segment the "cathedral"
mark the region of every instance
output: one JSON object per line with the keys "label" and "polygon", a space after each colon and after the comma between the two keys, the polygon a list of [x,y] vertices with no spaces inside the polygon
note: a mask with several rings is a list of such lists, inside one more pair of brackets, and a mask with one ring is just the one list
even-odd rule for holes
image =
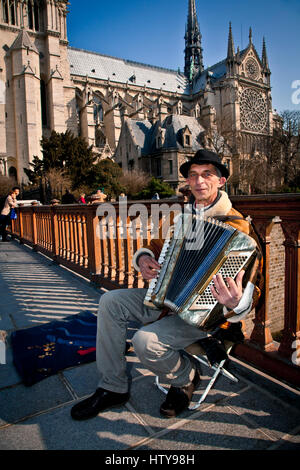
{"label": "cathedral", "polygon": [[229,187],[232,194],[241,192],[242,164],[256,152],[266,153],[269,139],[280,120],[272,108],[270,73],[265,40],[262,41],[262,54],[258,53],[252,41],[252,32],[250,28],[248,46],[242,50],[235,47],[230,23],[229,26],[227,48],[224,52],[224,59],[208,68],[203,62],[202,37],[197,16],[195,0],[188,0],[185,39],[184,69],[177,71],[71,47],[67,37],[67,17],[69,4],[67,0],[0,0],[0,173],[15,177],[19,183],[26,182],[24,170],[36,156],[42,157],[40,143],[42,136],[48,137],[52,130],[63,133],[67,130],[86,139],[100,159],[111,158],[125,170],[137,169],[167,181],[175,190],[184,183],[178,167],[200,148],[206,147],[219,152],[230,171]]}

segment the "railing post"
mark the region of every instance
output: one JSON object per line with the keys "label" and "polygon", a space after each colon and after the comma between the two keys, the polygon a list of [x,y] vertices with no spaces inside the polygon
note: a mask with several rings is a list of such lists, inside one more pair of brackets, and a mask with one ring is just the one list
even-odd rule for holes
{"label": "railing post", "polygon": [[87,214],[87,221],[86,219],[87,227],[87,237],[88,259],[89,271],[91,277],[100,273],[101,261],[100,245],[98,236],[97,235],[97,227],[99,224],[99,219],[96,214],[96,210],[97,206],[95,207],[92,206],[93,212],[90,209]]}
{"label": "railing post", "polygon": [[20,244],[23,244],[24,242],[23,237],[24,233],[23,226],[23,211],[21,210],[19,210],[19,238]]}
{"label": "railing post", "polygon": [[31,212],[32,231],[32,246],[34,251],[37,251],[37,235],[36,218],[36,211],[35,213],[34,207],[32,207]]}
{"label": "railing post", "polygon": [[272,349],[273,345],[273,338],[270,330],[269,307],[269,288],[270,280],[269,276],[270,270],[270,242],[271,244],[270,234],[274,224],[273,218],[260,216],[256,216],[253,221],[256,229],[261,239],[263,254],[263,267],[264,287],[260,301],[255,310],[254,327],[250,337],[250,341],[255,343],[264,350]]}
{"label": "railing post", "polygon": [[130,218],[131,217],[127,216],[126,225],[124,228],[125,232],[126,230],[126,235],[124,243],[125,267],[125,277],[124,279],[125,283],[125,287],[129,288],[133,287],[133,279],[134,281],[132,270],[132,253],[131,240],[132,242],[130,231]]}
{"label": "railing post", "polygon": [[58,227],[57,214],[55,209],[55,205],[50,208],[51,214],[51,225],[52,245],[52,257],[55,262],[57,260],[58,252],[58,243],[59,239],[58,234]]}
{"label": "railing post", "polygon": [[284,327],[283,336],[278,352],[285,357],[291,358],[295,349],[294,355],[298,358],[300,366],[300,361],[299,357],[300,353],[300,221],[287,219],[282,216],[282,228],[285,238],[284,244],[285,248],[285,306]]}
{"label": "railing post", "polygon": [[116,281],[120,286],[123,285],[124,281],[124,269],[123,248],[123,238],[122,223],[119,211],[118,210],[116,217],[116,237],[115,241],[116,265]]}

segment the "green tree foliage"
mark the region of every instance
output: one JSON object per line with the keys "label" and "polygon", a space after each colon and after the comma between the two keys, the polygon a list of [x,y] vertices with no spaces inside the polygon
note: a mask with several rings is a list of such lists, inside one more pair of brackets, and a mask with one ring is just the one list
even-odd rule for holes
{"label": "green tree foliage", "polygon": [[100,185],[106,188],[107,194],[111,191],[114,193],[117,188],[117,184],[111,181],[114,177],[120,175],[120,167],[109,160],[102,162],[96,163],[97,156],[93,153],[92,148],[88,146],[85,140],[81,137],[74,137],[70,130],[60,134],[52,130],[49,138],[43,137],[41,141],[43,160],[35,156],[30,169],[24,169],[31,183],[35,184],[40,182],[42,178],[46,178],[50,170],[57,170],[71,180],[72,186],[72,191],[83,186],[91,188],[91,193]]}
{"label": "green tree foliage", "polygon": [[96,158],[92,151],[92,148],[88,146],[84,139],[80,137],[74,137],[70,130],[60,134],[53,130],[49,138],[43,137],[41,141],[43,160],[34,155],[33,162],[30,164],[32,169],[24,169],[31,183],[36,183],[52,169],[62,170],[71,178],[72,184],[72,188],[75,189],[83,184],[88,184],[93,182],[93,168]]}
{"label": "green tree foliage", "polygon": [[94,191],[100,188],[103,188],[105,194],[115,198],[121,193],[124,189],[120,181],[122,175],[122,171],[120,167],[116,163],[109,159],[105,159],[100,161],[94,166],[92,174],[93,176],[93,181],[91,184],[91,186]]}
{"label": "green tree foliage", "polygon": [[37,156],[33,156],[33,162],[29,165],[33,168],[27,169],[29,168],[24,168],[24,172],[25,172],[30,182],[31,183],[35,185],[36,184],[40,182],[40,180],[44,174],[45,173],[44,168],[43,160],[39,159]]}
{"label": "green tree foliage", "polygon": [[168,183],[165,182],[152,177],[146,188],[141,191],[133,196],[133,199],[150,199],[154,196],[155,192],[159,194],[160,198],[167,198],[172,196],[176,193],[175,192]]}

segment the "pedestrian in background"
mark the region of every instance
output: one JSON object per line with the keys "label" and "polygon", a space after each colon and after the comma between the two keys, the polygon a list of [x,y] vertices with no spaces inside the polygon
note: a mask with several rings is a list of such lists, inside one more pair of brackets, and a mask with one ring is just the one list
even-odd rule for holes
{"label": "pedestrian in background", "polygon": [[66,189],[65,193],[62,197],[62,204],[72,204],[77,203],[75,196],[67,189]]}
{"label": "pedestrian in background", "polygon": [[0,219],[0,233],[2,237],[2,242],[6,242],[10,241],[7,237],[7,226],[11,226],[11,212],[17,205],[17,201],[16,199],[19,194],[20,190],[20,188],[16,186],[12,188],[12,189],[9,193],[5,201],[4,206],[1,212]]}
{"label": "pedestrian in background", "polygon": [[86,204],[85,195],[85,193],[81,193],[80,196],[79,200],[77,201],[81,204]]}

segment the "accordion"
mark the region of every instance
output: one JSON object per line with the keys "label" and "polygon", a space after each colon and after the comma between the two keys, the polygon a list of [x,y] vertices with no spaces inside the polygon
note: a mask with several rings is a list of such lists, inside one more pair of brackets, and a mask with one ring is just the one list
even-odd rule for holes
{"label": "accordion", "polygon": [[162,309],[167,308],[177,314],[186,322],[203,330],[211,329],[213,325],[217,325],[226,321],[223,312],[223,308],[212,295],[210,288],[213,283],[213,276],[218,273],[222,274],[223,278],[230,277],[234,279],[240,270],[244,269],[248,275],[257,257],[257,246],[254,239],[233,227],[214,218],[204,218],[200,215],[190,214],[180,214],[176,223],[170,230],[162,248],[158,261],[161,266],[157,277],[151,280],[143,303],[152,308]]}

